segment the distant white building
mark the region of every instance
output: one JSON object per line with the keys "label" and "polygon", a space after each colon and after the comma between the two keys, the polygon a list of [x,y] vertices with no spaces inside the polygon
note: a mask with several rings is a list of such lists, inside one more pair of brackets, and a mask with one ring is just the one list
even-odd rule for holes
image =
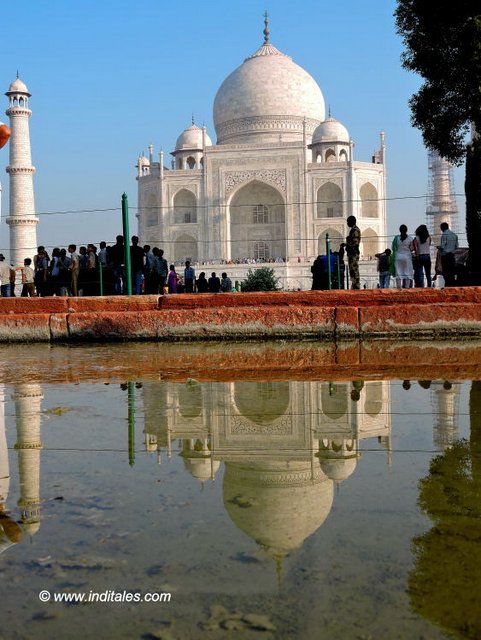
{"label": "distant white building", "polygon": [[170,168],[161,151],[158,162],[154,161],[152,145],[149,155],[138,157],[138,223],[141,242],[162,247],[170,261],[266,261],[306,262],[325,252],[325,233],[329,233],[332,241],[331,249],[336,250],[347,234],[346,217],[355,214],[362,232],[361,255],[368,257],[385,248],[386,224],[385,189],[385,147],[382,133],[380,149],[369,162],[354,161],[353,142],[345,126],[331,116],[326,117],[324,100],[321,90],[313,77],[270,43],[267,18],[263,44],[223,81],[214,100],[214,119],[217,141],[214,145],[205,127],[199,127],[193,122],[177,139]]}

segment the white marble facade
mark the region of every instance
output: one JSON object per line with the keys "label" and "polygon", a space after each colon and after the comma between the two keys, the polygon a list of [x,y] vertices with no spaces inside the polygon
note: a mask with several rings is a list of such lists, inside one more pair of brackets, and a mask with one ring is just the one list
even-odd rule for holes
{"label": "white marble facade", "polygon": [[326,117],[323,95],[315,79],[270,43],[267,22],[262,46],[227,77],[219,89],[214,101],[214,120],[217,142],[213,144],[206,129],[193,123],[179,136],[170,162],[160,153],[156,162],[151,145],[148,156],[138,157],[138,233],[142,243],[163,248],[168,261],[180,263],[187,259],[197,262],[211,262],[257,260],[304,264],[325,251],[325,233],[329,233],[334,251],[347,234],[346,217],[355,215],[362,232],[361,255],[366,258],[385,248],[386,236],[385,177],[385,147],[382,133],[379,150],[367,163],[353,159],[353,142],[346,128],[331,116]]}

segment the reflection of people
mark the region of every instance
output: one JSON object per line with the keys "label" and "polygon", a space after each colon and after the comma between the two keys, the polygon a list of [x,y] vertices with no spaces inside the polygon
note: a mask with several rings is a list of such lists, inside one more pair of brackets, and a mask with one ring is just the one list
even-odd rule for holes
{"label": "reflection of people", "polygon": [[411,384],[409,380],[404,380],[402,384],[402,388],[405,390],[409,390],[411,388]]}
{"label": "reflection of people", "polygon": [[419,380],[418,383],[422,388],[427,390],[428,389],[431,387],[431,380]]}
{"label": "reflection of people", "polygon": [[360,289],[359,263],[361,232],[359,228],[356,224],[356,217],[352,215],[347,218],[347,224],[350,229],[348,236],[346,238],[346,251],[348,258],[349,273],[351,280],[351,289]]}

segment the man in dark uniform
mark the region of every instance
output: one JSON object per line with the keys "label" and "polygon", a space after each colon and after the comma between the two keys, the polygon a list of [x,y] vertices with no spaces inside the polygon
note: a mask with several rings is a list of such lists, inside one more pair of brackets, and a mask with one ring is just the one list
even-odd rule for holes
{"label": "man in dark uniform", "polygon": [[346,251],[348,258],[349,275],[350,275],[352,289],[360,289],[359,262],[361,234],[360,229],[356,226],[356,217],[352,215],[347,218],[347,224],[350,229],[348,236],[346,238]]}

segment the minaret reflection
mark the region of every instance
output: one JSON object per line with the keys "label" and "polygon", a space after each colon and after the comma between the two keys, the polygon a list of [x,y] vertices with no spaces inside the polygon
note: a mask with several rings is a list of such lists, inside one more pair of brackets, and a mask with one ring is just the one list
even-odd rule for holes
{"label": "minaret reflection", "polygon": [[440,450],[444,450],[452,445],[457,438],[458,432],[459,395],[460,385],[446,381],[444,382],[433,382],[431,385],[431,393],[434,421],[433,442],[436,448]]}
{"label": "minaret reflection", "polygon": [[144,383],[145,441],[147,449],[172,452],[172,441],[180,440],[180,452],[187,470],[202,483],[216,476],[220,463],[224,461],[223,494],[225,508],[233,522],[273,558],[280,560],[303,544],[305,540],[321,526],[328,516],[332,507],[335,485],[345,480],[354,472],[360,453],[359,443],[361,439],[375,437],[390,453],[390,385],[389,381],[327,383],[319,381],[200,383],[190,380],[185,383]]}
{"label": "minaret reflection", "polygon": [[41,438],[41,402],[43,398],[40,384],[20,384],[15,387],[13,398],[15,405],[15,413],[17,436],[17,441],[15,445],[18,455],[18,461],[20,488],[20,497],[18,503],[21,509],[21,520],[24,530],[33,535],[37,532],[40,526],[40,451],[42,447]]}
{"label": "minaret reflection", "polygon": [[456,638],[481,638],[481,599],[478,591],[481,580],[481,505],[481,381],[472,381],[469,401],[470,417],[470,431],[469,440],[451,441],[449,446],[431,461],[429,474],[419,482],[419,507],[434,523],[429,531],[413,540],[414,565],[409,575],[408,592],[413,611],[446,630]]}
{"label": "minaret reflection", "polygon": [[40,384],[20,384],[15,387],[13,397],[15,408],[17,439],[15,446],[18,458],[19,482],[20,497],[17,503],[21,510],[20,526],[9,514],[7,507],[10,476],[8,450],[5,429],[5,419],[4,410],[5,396],[4,387],[0,387],[0,547],[0,553],[21,540],[23,531],[32,536],[37,532],[40,526],[40,450],[42,446],[40,436],[41,406],[42,394]]}

